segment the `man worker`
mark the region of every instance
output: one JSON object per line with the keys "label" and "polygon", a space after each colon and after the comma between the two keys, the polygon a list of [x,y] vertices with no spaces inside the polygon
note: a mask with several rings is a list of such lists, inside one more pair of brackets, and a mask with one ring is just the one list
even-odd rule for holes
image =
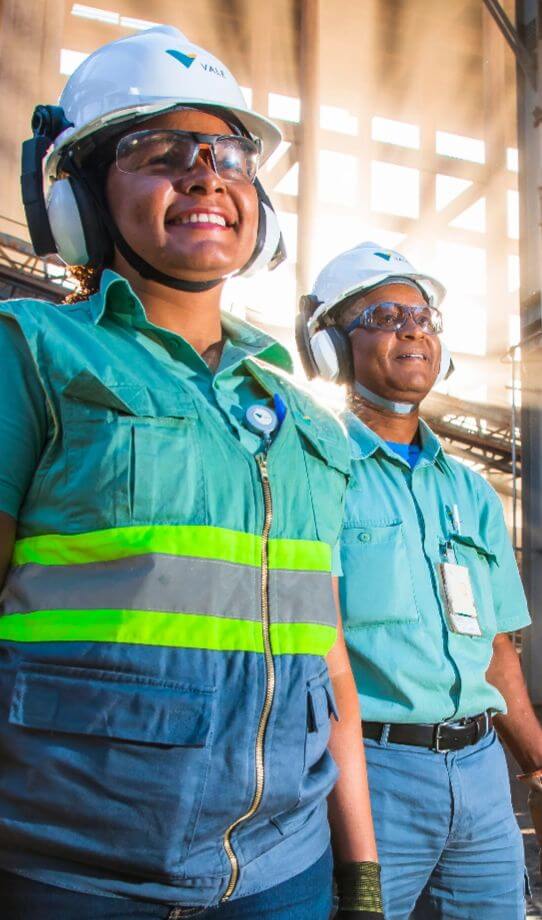
{"label": "man worker", "polygon": [[[449,372],[452,359],[441,341],[443,285],[418,271],[400,254],[366,242],[332,260],[318,276],[311,296],[302,298],[296,336],[307,374],[347,384],[348,411],[345,418],[352,445],[352,470],[341,543],[340,595],[346,638],[361,703],[373,813],[383,877],[384,909],[388,920],[523,920],[526,911],[523,841],[512,809],[506,762],[499,737],[505,741],[519,763],[540,807],[542,764],[542,731],[530,702],[510,633],[531,622],[498,496],[481,476],[451,457],[419,415],[419,405],[435,384]],[[542,839],[539,806],[538,837]]]}

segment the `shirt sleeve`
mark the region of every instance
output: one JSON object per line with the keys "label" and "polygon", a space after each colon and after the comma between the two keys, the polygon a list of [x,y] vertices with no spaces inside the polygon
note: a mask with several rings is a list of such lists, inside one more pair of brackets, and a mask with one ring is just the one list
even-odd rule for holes
{"label": "shirt sleeve", "polygon": [[9,317],[0,316],[0,510],[16,518],[37,467],[47,439],[48,423],[46,398],[29,349],[22,333],[16,322]]}
{"label": "shirt sleeve", "polygon": [[520,629],[530,624],[531,620],[523,587],[518,569],[512,544],[508,533],[500,500],[494,490],[484,481],[483,486],[483,493],[480,497],[481,507],[481,531],[485,538],[488,549],[496,555],[497,563],[491,563],[491,576],[493,599],[498,632],[504,633]]}
{"label": "shirt sleeve", "polygon": [[339,577],[343,575],[341,559],[341,551],[340,540],[335,545],[332,551],[332,562],[331,575]]}

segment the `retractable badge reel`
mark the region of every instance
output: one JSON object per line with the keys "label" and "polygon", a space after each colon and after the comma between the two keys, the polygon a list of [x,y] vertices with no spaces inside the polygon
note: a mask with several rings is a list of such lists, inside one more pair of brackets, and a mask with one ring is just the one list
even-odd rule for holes
{"label": "retractable badge reel", "polygon": [[257,404],[247,408],[245,415],[245,423],[248,429],[254,433],[259,435],[263,438],[266,449],[269,445],[273,434],[276,430],[279,424],[277,414],[272,408]]}

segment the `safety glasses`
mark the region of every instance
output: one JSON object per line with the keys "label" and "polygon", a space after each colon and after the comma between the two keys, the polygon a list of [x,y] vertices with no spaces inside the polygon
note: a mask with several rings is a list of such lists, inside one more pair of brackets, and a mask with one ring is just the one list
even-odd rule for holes
{"label": "safety glasses", "polygon": [[345,332],[349,334],[357,328],[361,327],[391,332],[398,332],[405,326],[410,316],[423,332],[429,335],[441,334],[443,328],[442,315],[438,309],[427,304],[409,305],[387,301],[373,304],[368,307],[345,328]]}
{"label": "safety glasses", "polygon": [[239,182],[252,183],[256,177],[261,153],[261,144],[242,136],[212,135],[176,130],[143,130],[123,136],[118,142],[116,149],[116,165],[122,172],[147,176],[165,176],[173,181],[182,177],[194,167],[202,146],[208,148],[215,173],[228,182]]}

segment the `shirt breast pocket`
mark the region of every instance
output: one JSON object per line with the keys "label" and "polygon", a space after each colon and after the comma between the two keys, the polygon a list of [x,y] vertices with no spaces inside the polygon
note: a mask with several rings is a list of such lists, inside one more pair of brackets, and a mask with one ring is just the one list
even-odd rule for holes
{"label": "shirt breast pocket", "polygon": [[335,434],[296,413],[294,419],[297,429],[300,433],[309,488],[315,528],[318,539],[328,543],[332,546],[336,544],[341,529],[347,480],[350,470],[350,462],[346,438],[343,442]]}
{"label": "shirt breast pocket", "polygon": [[396,623],[416,622],[419,618],[415,594],[415,588],[409,560],[402,522],[397,520],[387,523],[358,523],[354,526],[345,526],[341,539],[341,559],[343,576],[340,580],[341,608],[345,630],[378,625],[392,625]]}
{"label": "shirt breast pocket", "polygon": [[478,535],[471,536],[460,534],[453,534],[450,539],[457,564],[468,567],[473,596],[483,637],[494,636],[497,631],[497,624],[493,600],[493,594],[491,578],[491,565],[498,565],[497,558]]}
{"label": "shirt breast pocket", "polygon": [[205,485],[198,429],[198,413],[192,397],[181,390],[160,390],[124,383],[104,383],[86,371],[70,381],[63,391],[63,418],[65,433],[67,485],[71,514],[79,523],[96,528],[135,524],[206,523]]}

